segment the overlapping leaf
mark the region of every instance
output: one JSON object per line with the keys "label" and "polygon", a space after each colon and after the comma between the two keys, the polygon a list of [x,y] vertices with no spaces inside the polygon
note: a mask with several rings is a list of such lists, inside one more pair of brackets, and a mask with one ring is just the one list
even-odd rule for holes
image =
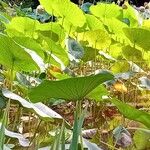
{"label": "overlapping leaf", "polygon": [[150,50],[150,30],[149,30],[142,28],[125,28],[123,29],[125,34],[129,40],[130,40],[133,45],[135,45],[139,46],[145,50],[148,51]]}
{"label": "overlapping leaf", "polygon": [[82,27],[84,24],[86,20],[85,21],[85,16],[84,16],[82,11],[78,6],[73,3],[72,3],[68,0],[54,0],[56,1],[51,0],[47,1],[48,0],[40,0],[40,2],[45,8],[47,12],[51,14],[53,13],[57,16],[60,16],[65,19],[72,23],[75,27],[76,26]]}
{"label": "overlapping leaf", "polygon": [[25,51],[24,50],[24,49],[15,43],[12,39],[7,36],[3,34],[0,34],[0,63],[9,68],[13,68],[12,67],[16,70],[30,71],[37,70],[38,68],[37,64],[33,61],[30,55]]}
{"label": "overlapping leaf", "polygon": [[89,31],[85,32],[82,34],[80,34],[81,38],[81,40],[87,41],[91,47],[99,49],[99,50],[109,47],[110,43],[111,45],[111,40],[108,34],[104,30],[98,29],[100,30]]}
{"label": "overlapping leaf", "polygon": [[90,7],[90,9],[91,13],[100,18],[114,18],[112,17],[118,18],[122,18],[122,14],[121,9],[119,6],[114,4],[100,3],[101,4],[94,5]]}

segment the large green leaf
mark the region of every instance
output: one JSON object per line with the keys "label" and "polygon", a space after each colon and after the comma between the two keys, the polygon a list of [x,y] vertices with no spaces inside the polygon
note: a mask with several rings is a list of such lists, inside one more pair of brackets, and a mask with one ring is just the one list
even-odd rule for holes
{"label": "large green leaf", "polygon": [[[7,29],[6,30],[9,36],[14,37],[12,36],[23,37],[32,37],[37,38],[37,32],[43,33],[45,35],[57,41],[58,40],[58,36],[61,41],[65,36],[65,34],[62,27],[56,22],[45,23],[45,24],[40,23],[36,20],[31,19],[26,17],[14,17],[11,22],[7,25],[6,26]],[[61,31],[61,35],[60,33]]]}
{"label": "large green leaf", "polygon": [[[11,36],[24,36],[31,37],[35,36],[34,33],[36,29],[36,28],[40,23],[36,20],[31,19],[26,17],[15,17],[15,19],[14,17],[8,25],[7,23],[6,29],[7,33]],[[16,31],[18,32],[15,32]]]}
{"label": "large green leaf", "polygon": [[113,98],[112,100],[111,98],[111,102],[114,103],[119,110],[123,115],[129,119],[137,121],[142,123],[149,128],[150,128],[150,114],[146,112],[138,110],[139,109],[136,109],[133,107],[125,103]]}
{"label": "large green leaf", "polygon": [[39,32],[45,36],[50,38],[54,40],[54,41],[58,41],[58,40],[62,41],[65,37],[65,32],[61,25],[57,23],[60,23],[58,22],[49,22],[51,23],[37,24],[36,29],[37,32]]}
{"label": "large green leaf", "polygon": [[90,9],[90,10],[92,13],[93,14],[98,17],[101,18],[101,17],[106,18],[113,18],[113,17],[117,18],[121,18],[122,16],[122,12],[121,8],[117,5],[113,4],[99,3],[101,4],[91,6]]}
{"label": "large green leaf", "polygon": [[56,1],[51,0],[47,1],[48,0],[40,0],[40,2],[45,8],[47,12],[51,14],[53,12],[55,16],[60,16],[65,19],[72,23],[75,27],[76,26],[82,27],[84,24],[86,20],[81,9],[79,9],[79,7],[73,3],[72,3],[68,0],[54,0]]}
{"label": "large green leaf", "polygon": [[96,30],[100,29],[105,30],[104,25],[103,23],[94,16],[92,15],[86,14],[85,17],[86,15],[86,20],[89,28],[91,29],[89,30]]}
{"label": "large green leaf", "polygon": [[83,98],[100,84],[108,80],[109,80],[113,79],[113,75],[108,72],[104,71],[96,75],[93,75],[84,77],[80,77],[70,78],[58,81],[52,81],[46,80],[42,82],[39,86],[32,89],[31,90],[29,94],[29,99],[30,97],[31,101],[35,102],[47,100],[51,98],[57,98],[69,100],[79,100],[83,99]]}
{"label": "large green leaf", "polygon": [[104,20],[104,24],[108,27],[108,29],[111,34],[112,38],[116,41],[120,40],[118,41],[122,43],[125,41],[127,41],[127,39],[125,35],[124,36],[123,28],[128,27],[126,24],[119,20],[115,18],[107,18]]}
{"label": "large green leaf", "polygon": [[[91,47],[99,49],[99,50],[109,47],[111,43],[111,40],[108,34],[104,30],[98,29],[100,30],[89,31],[82,33],[81,34],[81,40],[87,41],[89,42],[89,46],[91,46]],[[83,38],[84,36],[84,40]]]}
{"label": "large green leaf", "polygon": [[129,40],[130,40],[133,45],[135,45],[139,46],[145,50],[148,51],[150,50],[150,30],[149,30],[142,28],[125,28],[123,29],[125,34]]}
{"label": "large green leaf", "polygon": [[[45,37],[41,35],[43,42],[43,46],[42,44],[43,49],[49,53],[50,55],[53,54],[57,57],[66,65],[68,64],[69,59],[67,53],[64,48],[61,48],[63,47],[59,44],[56,44],[54,41],[47,37]],[[55,64],[56,62],[51,56],[50,60],[48,60],[49,62],[54,64],[57,65]]]}
{"label": "large green leaf", "polygon": [[37,70],[38,66],[37,65],[32,59],[30,55],[21,47],[15,43],[12,39],[7,36],[3,34],[0,34],[0,63],[9,68],[13,68],[12,67],[16,70],[30,71]]}
{"label": "large green leaf", "polygon": [[19,44],[24,47],[31,50],[36,52],[37,54],[43,58],[44,58],[44,55],[43,51],[45,51],[43,49],[38,42],[31,38],[27,37],[13,37],[12,39]]}

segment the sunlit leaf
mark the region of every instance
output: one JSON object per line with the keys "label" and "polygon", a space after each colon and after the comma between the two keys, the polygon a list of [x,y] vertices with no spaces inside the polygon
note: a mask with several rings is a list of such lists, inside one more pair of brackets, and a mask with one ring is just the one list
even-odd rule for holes
{"label": "sunlit leaf", "polygon": [[73,3],[72,3],[68,0],[54,0],[56,1],[50,0],[51,1],[44,0],[40,0],[40,3],[45,7],[46,11],[50,13],[51,15],[52,11],[56,16],[60,16],[65,19],[72,23],[75,27],[76,26],[82,27],[84,25],[85,21],[85,16],[84,16],[82,11],[78,6]]}
{"label": "sunlit leaf", "polygon": [[129,19],[130,23],[130,26],[133,27],[137,27],[139,24],[139,19],[140,21],[138,11],[134,8],[127,3],[129,2],[125,2],[125,4],[127,8],[128,9],[123,9],[123,18],[125,18]]}
{"label": "sunlit leaf", "polygon": [[44,58],[43,48],[40,46],[40,44],[33,39],[28,37],[13,37],[12,39],[19,44],[24,47],[31,50],[36,52],[37,54],[43,58]]}
{"label": "sunlit leaf", "polygon": [[12,67],[16,70],[30,71],[37,70],[38,66],[37,65],[33,60],[30,55],[26,52],[25,51],[24,49],[15,43],[12,39],[7,36],[3,34],[0,34],[0,63],[9,68],[13,68]]}
{"label": "sunlit leaf", "polygon": [[146,20],[144,20],[142,25],[145,29],[146,28],[150,30],[150,19]]}
{"label": "sunlit leaf", "polygon": [[139,46],[145,50],[148,51],[150,50],[150,30],[149,30],[142,28],[125,28],[123,29],[125,34],[129,40],[130,40],[133,45],[135,45]]}
{"label": "sunlit leaf", "polygon": [[89,31],[85,32],[82,34],[80,34],[81,38],[80,36],[81,40],[83,40],[89,42],[89,46],[94,47],[92,48],[96,48],[100,50],[101,50],[105,48],[110,47],[108,46],[112,43],[111,42],[109,35],[103,30],[99,29],[100,30]]}
{"label": "sunlit leaf", "polygon": [[[12,19],[10,23],[6,26],[7,29],[6,30],[9,35],[14,36],[21,36],[32,37],[36,36],[34,34],[36,30],[36,25],[37,27],[40,23],[36,20],[30,19],[32,18],[24,17],[16,17]],[[16,31],[18,32],[15,32]],[[21,34],[18,34],[19,33]]]}
{"label": "sunlit leaf", "polygon": [[111,70],[113,73],[119,73],[128,72],[130,68],[130,66],[128,62],[126,61],[119,61],[117,62],[116,62],[112,65]]}
{"label": "sunlit leaf", "polygon": [[103,23],[94,16],[92,15],[87,14],[85,15],[86,17],[87,24],[90,30],[96,30],[100,29],[105,30]]}
{"label": "sunlit leaf", "polygon": [[[61,48],[63,47],[59,44],[56,44],[54,41],[47,37],[42,36],[43,38],[43,49],[46,51],[51,55],[52,54],[59,58],[65,65],[67,65],[69,61],[67,53],[64,48]],[[48,62],[51,62],[53,64],[54,59],[53,61],[52,58],[49,58]]]}
{"label": "sunlit leaf", "polygon": [[117,18],[121,18],[122,16],[121,8],[117,5],[115,4],[99,3],[99,4],[91,6],[90,9],[91,13],[100,18],[102,17],[105,18],[113,18],[113,17]]}
{"label": "sunlit leaf", "polygon": [[122,57],[122,49],[123,45],[120,43],[116,43],[111,45],[110,44],[109,50],[109,54],[113,57],[117,59],[121,59]]}
{"label": "sunlit leaf", "polygon": [[108,91],[107,90],[103,85],[100,85],[97,87],[89,93],[86,97],[94,100],[98,101],[102,100],[102,96],[108,95]]}

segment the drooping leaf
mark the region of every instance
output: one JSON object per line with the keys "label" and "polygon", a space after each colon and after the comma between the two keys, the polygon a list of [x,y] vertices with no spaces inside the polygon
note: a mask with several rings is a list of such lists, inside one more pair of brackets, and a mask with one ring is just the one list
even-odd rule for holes
{"label": "drooping leaf", "polygon": [[129,119],[137,121],[142,123],[149,128],[150,128],[150,120],[149,122],[150,118],[150,114],[141,110],[136,109],[133,107],[125,103],[113,98],[113,99],[110,100],[111,102],[115,104],[115,105],[124,116]]}
{"label": "drooping leaf", "polygon": [[31,84],[29,80],[27,80],[27,76],[26,76],[23,74],[17,72],[16,75],[16,77],[20,84],[26,86],[27,87],[31,86]]}
{"label": "drooping leaf", "polygon": [[[20,145],[24,147],[28,147],[29,145],[29,140],[24,138],[23,135],[20,134],[15,132],[10,131],[5,128],[4,131],[5,129],[5,135],[10,137],[13,138],[19,139],[18,140]],[[0,125],[0,129],[2,125],[2,124],[1,122]]]}
{"label": "drooping leaf", "polygon": [[7,36],[3,34],[0,34],[0,63],[9,68],[13,68],[12,67],[16,70],[30,71],[37,70],[38,68],[37,64],[36,64],[28,53],[21,47],[15,43],[12,39]]}
{"label": "drooping leaf", "polygon": [[113,75],[110,73],[105,71],[95,75],[93,75],[84,77],[80,77],[70,78],[58,81],[50,81],[46,80],[37,87],[32,89],[31,90],[29,93],[29,98],[34,102],[43,101],[47,100],[51,98],[57,98],[69,100],[81,100],[89,93],[94,89],[100,84],[108,80],[109,80],[113,79]]}
{"label": "drooping leaf", "polygon": [[117,60],[110,55],[102,51],[99,51],[99,54],[104,58],[110,61],[115,61]]}
{"label": "drooping leaf", "polygon": [[122,79],[127,80],[134,76],[136,74],[134,72],[131,71],[127,72],[119,73],[115,74],[115,78],[117,79],[121,79],[122,81]]}
{"label": "drooping leaf", "polygon": [[47,118],[51,119],[55,118],[62,119],[62,117],[57,113],[51,109],[47,106],[42,103],[34,103],[34,104],[30,102],[29,102],[18,95],[14,93],[12,93],[12,92],[5,89],[3,89],[3,95],[6,97],[12,99],[10,100],[19,101],[17,102],[21,103],[22,106],[29,109],[33,109],[37,114],[43,118]]}
{"label": "drooping leaf", "polygon": [[132,140],[130,132],[125,128],[124,127],[120,125],[121,126],[116,127],[113,131],[113,135],[116,141],[117,145],[118,145],[123,148],[127,148],[128,147],[132,144]]}
{"label": "drooping leaf", "polygon": [[144,73],[144,70],[139,66],[133,62],[132,61],[128,61],[128,62],[130,66],[131,71],[135,73],[141,72],[139,73]]}

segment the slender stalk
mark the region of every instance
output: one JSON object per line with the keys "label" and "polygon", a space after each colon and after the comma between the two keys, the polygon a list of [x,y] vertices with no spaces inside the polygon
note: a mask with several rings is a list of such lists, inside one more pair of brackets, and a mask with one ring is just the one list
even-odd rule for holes
{"label": "slender stalk", "polygon": [[[5,112],[6,110],[6,121],[4,125],[6,126],[4,127],[7,127],[9,120],[9,116],[10,106],[11,100],[9,97],[8,102],[6,108]],[[12,68],[10,70],[10,91],[13,91],[13,75],[14,67],[14,63],[13,61]],[[8,144],[10,140],[10,137],[7,141]]]}
{"label": "slender stalk", "polygon": [[36,134],[40,126],[42,121],[40,119],[40,121],[37,126],[35,130],[34,134],[31,140],[30,141],[30,145],[36,137]]}

